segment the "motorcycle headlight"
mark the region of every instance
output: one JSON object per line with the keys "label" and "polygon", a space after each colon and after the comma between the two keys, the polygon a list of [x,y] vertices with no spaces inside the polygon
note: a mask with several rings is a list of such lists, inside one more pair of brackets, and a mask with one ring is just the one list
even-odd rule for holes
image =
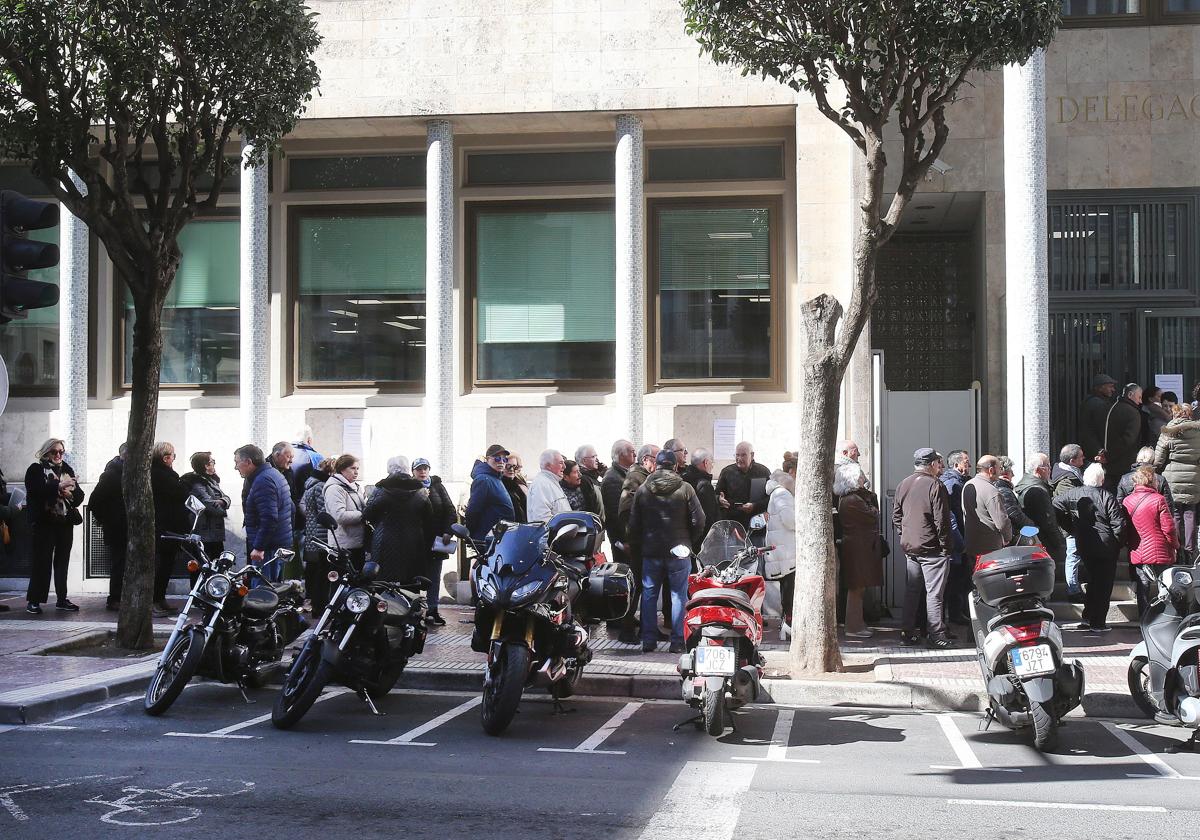
{"label": "motorcycle headlight", "polygon": [[518,587],[512,594],[512,603],[518,603],[534,595],[542,587],[542,580],[529,582]]}
{"label": "motorcycle headlight", "polygon": [[1183,587],[1191,586],[1193,579],[1191,572],[1183,570],[1178,570],[1174,572],[1173,578],[1173,582],[1176,586]]}
{"label": "motorcycle headlight", "polygon": [[345,602],[346,608],[351,612],[357,614],[364,613],[370,608],[371,602],[371,597],[369,593],[360,589],[354,589],[347,594]]}
{"label": "motorcycle headlight", "polygon": [[205,593],[210,597],[217,600],[222,599],[227,596],[231,588],[231,580],[227,577],[223,575],[214,575],[207,580],[204,585]]}

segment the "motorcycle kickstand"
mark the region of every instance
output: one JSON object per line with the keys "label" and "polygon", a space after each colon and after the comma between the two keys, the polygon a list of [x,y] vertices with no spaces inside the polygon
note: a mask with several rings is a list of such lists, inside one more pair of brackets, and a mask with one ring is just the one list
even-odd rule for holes
{"label": "motorcycle kickstand", "polygon": [[244,684],[241,680],[236,684],[246,704],[253,704],[257,702],[252,699],[247,695]]}
{"label": "motorcycle kickstand", "polygon": [[364,690],[360,689],[358,692],[359,697],[367,704],[370,711],[374,716],[385,716],[385,713],[379,711],[368,693]]}
{"label": "motorcycle kickstand", "polygon": [[1196,748],[1198,743],[1198,736],[1200,736],[1200,730],[1195,730],[1187,741],[1182,743],[1169,746],[1165,748],[1165,752],[1174,754],[1185,752],[1196,752]]}
{"label": "motorcycle kickstand", "polygon": [[692,724],[697,726],[701,726],[703,722],[703,714],[698,714],[674,725],[672,731],[676,732],[682,727],[688,724]]}
{"label": "motorcycle kickstand", "polygon": [[576,712],[577,708],[568,708],[564,706],[560,699],[556,697],[553,698],[553,704],[554,714],[559,715]]}
{"label": "motorcycle kickstand", "polygon": [[979,723],[978,731],[988,731],[992,722],[995,720],[995,713],[993,708],[989,707],[986,711],[984,719]]}

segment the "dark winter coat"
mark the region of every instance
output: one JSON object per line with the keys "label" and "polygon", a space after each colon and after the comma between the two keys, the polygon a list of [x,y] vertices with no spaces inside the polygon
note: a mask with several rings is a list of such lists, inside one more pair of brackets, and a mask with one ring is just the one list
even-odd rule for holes
{"label": "dark winter coat", "polygon": [[465,525],[474,540],[483,540],[498,521],[515,519],[513,499],[501,478],[485,461],[477,460],[472,470],[472,481],[469,499],[465,513]]}
{"label": "dark winter coat", "polygon": [[1069,490],[1054,498],[1053,503],[1059,525],[1075,537],[1077,550],[1081,557],[1099,559],[1115,562],[1120,548],[1125,519],[1123,512],[1112,494],[1100,487],[1080,486]]}
{"label": "dark winter coat", "polygon": [[672,469],[657,469],[637,490],[630,508],[628,527],[629,546],[634,556],[662,558],[671,558],[671,549],[678,545],[691,546],[697,542],[704,529],[704,514],[695,490]]}
{"label": "dark winter coat", "polygon": [[1165,498],[1149,487],[1142,486],[1137,488],[1125,499],[1123,507],[1136,534],[1130,553],[1130,563],[1134,565],[1167,565],[1175,562],[1179,543],[1174,520]]}
{"label": "dark winter coat", "polygon": [[427,576],[432,555],[432,545],[435,534],[430,490],[420,481],[410,476],[396,473],[378,482],[364,510],[364,520],[375,526],[372,544],[372,559],[381,566],[380,578],[389,581],[408,582],[419,576]]}
{"label": "dark winter coat", "polygon": [[505,474],[501,480],[508,493],[513,510],[513,517],[503,517],[523,524],[528,521],[528,486],[524,481],[512,476]]}
{"label": "dark winter coat", "polygon": [[1169,481],[1174,492],[1174,501],[1181,505],[1195,505],[1200,503],[1200,420],[1175,419],[1163,428],[1158,440],[1155,455],[1155,465]]}
{"label": "dark winter coat", "polygon": [[73,469],[64,461],[59,467],[55,467],[47,460],[42,460],[31,465],[25,475],[26,499],[26,511],[29,523],[33,526],[64,525],[70,522],[70,513],[74,511],[83,503],[84,492],[76,485],[70,497],[65,500],[68,513],[67,519],[52,512],[59,500],[58,491],[60,480],[63,476],[75,477]]}
{"label": "dark winter coat", "polygon": [[457,523],[458,517],[456,508],[440,476],[430,476],[429,495],[432,508],[432,523],[434,536],[450,534],[451,525]]}
{"label": "dark winter coat", "polygon": [[900,537],[901,548],[908,556],[919,557],[951,556],[953,541],[949,497],[944,484],[926,472],[914,472],[897,486],[893,511],[893,524]]}
{"label": "dark winter coat", "polygon": [[605,526],[610,542],[625,542],[623,523],[619,516],[619,511],[622,487],[625,481],[628,470],[614,463],[606,473],[601,483],[601,494],[605,512]]}
{"label": "dark winter coat", "polygon": [[945,468],[939,478],[948,491],[952,520],[952,527],[958,532],[958,536],[961,541],[963,530],[963,515],[962,496],[963,488],[967,481],[966,477],[953,468]]}
{"label": "dark winter coat", "polygon": [[[1123,505],[1124,501],[1134,490],[1133,477],[1135,472],[1142,465],[1134,464],[1131,469],[1120,479],[1115,496],[1118,505]],[[1164,497],[1173,510],[1175,502],[1170,484],[1164,476],[1156,474],[1156,488]]]}
{"label": "dark winter coat", "polygon": [[628,538],[624,541],[628,544],[630,535],[628,522],[633,502],[637,492],[648,478],[649,474],[640,463],[634,465],[627,471],[625,480],[622,485],[621,494],[618,505],[618,517],[621,523],[621,531]]}
{"label": "dark winter coat", "polygon": [[127,517],[123,495],[123,461],[119,458],[114,458],[106,466],[90,496],[89,509],[101,526],[105,543],[111,546],[123,546],[128,540]]}
{"label": "dark winter coat", "polygon": [[14,514],[14,510],[10,507],[11,493],[7,488],[7,484],[1,469],[0,471],[0,522],[10,522]]}
{"label": "dark winter coat", "polygon": [[843,536],[839,548],[839,556],[844,584],[847,589],[854,590],[883,585],[883,569],[878,498],[872,491],[863,488],[838,497],[838,518],[841,524]]}
{"label": "dark winter coat", "polygon": [[1141,409],[1146,418],[1148,433],[1148,445],[1153,445],[1158,438],[1162,430],[1172,419],[1169,411],[1160,404],[1150,403],[1143,403]]}
{"label": "dark winter coat", "polygon": [[155,516],[156,537],[166,532],[179,533],[189,532],[193,516],[186,507],[185,502],[190,493],[175,470],[160,459],[154,459],[151,463],[150,474]]}
{"label": "dark winter coat", "polygon": [[1147,436],[1146,419],[1138,405],[1123,396],[1112,407],[1107,417],[1105,443],[1106,459],[1105,470],[1113,484],[1125,470],[1125,466],[1135,460],[1139,448],[1146,443]]}
{"label": "dark winter coat", "polygon": [[315,549],[311,541],[316,540],[327,543],[329,539],[329,531],[317,523],[318,514],[325,511],[325,504],[324,487],[327,477],[325,473],[315,472],[307,480],[301,502],[305,515],[304,538],[302,548],[306,551]]}
{"label": "dark winter coat", "polygon": [[1024,526],[1034,524],[1026,514],[1015,492],[1014,487],[1010,480],[1003,478],[997,478],[994,485],[999,494],[1003,508],[1010,521],[1013,540],[1017,537]]}
{"label": "dark winter coat", "polygon": [[603,502],[600,492],[599,485],[586,475],[581,473],[581,482],[578,488],[570,488],[565,482],[561,482],[562,488],[573,510],[590,512],[599,517],[600,521],[604,523],[604,513]]}
{"label": "dark winter coat", "polygon": [[304,479],[300,478],[291,468],[283,469],[276,467],[285,481],[292,504],[292,524],[294,530],[302,530],[304,525],[304,518],[301,507],[300,502],[304,489]]}
{"label": "dark winter coat", "polygon": [[[718,497],[723,493],[726,499],[732,506],[728,509],[722,509],[722,518],[735,520],[748,530],[751,517],[765,511],[769,500],[765,492],[752,499],[752,484],[757,478],[765,489],[765,482],[771,478],[771,471],[764,465],[752,461],[745,473],[734,464],[727,466],[720,473],[714,490]],[[738,505],[753,502],[753,508],[749,513],[739,510]]]}
{"label": "dark winter coat", "polygon": [[689,464],[681,473],[684,480],[693,487],[699,499],[705,515],[705,527],[701,539],[706,535],[713,525],[720,517],[720,509],[713,483],[713,476],[694,465]]}
{"label": "dark winter coat", "polygon": [[1053,505],[1053,493],[1051,485],[1035,474],[1025,474],[1015,487],[1015,492],[1025,515],[1039,531],[1039,539],[1053,559],[1058,563],[1065,562],[1066,544],[1062,531],[1059,529]]}
{"label": "dark winter coat", "polygon": [[194,531],[205,542],[224,542],[226,535],[225,526],[231,499],[222,491],[219,476],[188,472],[180,479],[190,494],[195,496],[205,504],[205,510],[198,518]]}
{"label": "dark winter coat", "polygon": [[1053,465],[1050,481],[1053,496],[1056,497],[1073,488],[1082,486],[1082,475],[1068,465],[1059,462]]}
{"label": "dark winter coat", "polygon": [[1087,461],[1091,462],[1099,451],[1104,447],[1105,427],[1109,411],[1115,401],[1092,393],[1085,399],[1080,407],[1078,417],[1078,443],[1082,448]]}
{"label": "dark winter coat", "polygon": [[244,518],[247,552],[258,550],[272,552],[280,548],[291,548],[293,540],[292,532],[293,504],[287,483],[280,471],[269,463],[263,463],[252,473],[247,482],[248,487],[244,501]]}

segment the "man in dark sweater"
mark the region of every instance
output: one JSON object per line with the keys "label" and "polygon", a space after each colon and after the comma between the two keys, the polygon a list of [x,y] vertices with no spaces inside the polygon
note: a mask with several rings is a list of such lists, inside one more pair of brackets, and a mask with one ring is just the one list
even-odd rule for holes
{"label": "man in dark sweater", "polygon": [[711,454],[707,449],[701,448],[692,453],[691,462],[681,473],[682,478],[695,489],[705,515],[705,527],[694,548],[698,551],[703,540],[719,516],[719,508],[712,479],[713,459]]}
{"label": "man in dark sweater", "polygon": [[740,442],[735,449],[735,462],[722,470],[718,478],[715,489],[722,518],[736,520],[748,531],[751,518],[767,510],[768,496],[764,488],[771,475],[767,467],[755,462],[753,446],[748,442]]}
{"label": "man in dark sweater", "polygon": [[943,617],[943,599],[948,561],[953,549],[950,502],[946,488],[939,478],[944,466],[944,459],[934,449],[926,447],[914,451],[914,473],[902,481],[896,490],[893,520],[907,559],[907,585],[903,612],[902,643],[908,647],[917,643],[916,624],[920,598],[925,597],[930,647],[941,649],[951,647],[952,641]]}

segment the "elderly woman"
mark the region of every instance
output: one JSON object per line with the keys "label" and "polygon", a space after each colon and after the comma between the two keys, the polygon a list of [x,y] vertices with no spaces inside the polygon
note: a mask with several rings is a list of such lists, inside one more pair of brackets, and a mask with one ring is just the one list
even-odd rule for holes
{"label": "elderly woman", "polygon": [[50,438],[35,452],[35,461],[25,473],[26,511],[31,530],[32,558],[30,578],[27,594],[27,613],[42,614],[41,604],[47,602],[52,569],[57,599],[56,610],[75,613],[79,608],[67,598],[67,573],[73,540],[73,529],[83,521],[78,509],[84,500],[84,492],[78,487],[73,469],[64,459],[65,443],[62,439]]}
{"label": "elderly woman", "polygon": [[1069,489],[1054,498],[1053,503],[1060,526],[1075,538],[1077,551],[1086,569],[1089,581],[1083,612],[1083,620],[1071,629],[1092,631],[1099,633],[1108,632],[1107,615],[1114,579],[1125,516],[1112,493],[1104,488],[1105,479],[1104,466],[1094,462],[1084,473],[1082,486]]}
{"label": "elderly woman", "polygon": [[317,548],[313,541],[324,541],[328,539],[328,533],[317,521],[319,514],[325,511],[324,485],[334,472],[334,460],[325,457],[315,467],[306,480],[301,502],[304,512],[305,531],[301,548],[305,575],[305,590],[309,601],[308,606],[315,613],[322,613],[327,605],[329,594],[329,582],[327,578],[329,566],[325,552]]}
{"label": "elderly woman", "polygon": [[780,639],[786,641],[791,632],[796,562],[795,526],[794,513],[794,485],[798,461],[793,457],[785,456],[781,469],[773,472],[765,487],[768,497],[766,543],[774,547],[765,561],[765,575],[768,580],[779,581],[781,620]]}
{"label": "elderly woman", "polygon": [[334,533],[338,545],[349,552],[350,558],[356,566],[361,565],[365,558],[364,500],[358,483],[360,464],[356,456],[344,453],[334,461],[334,474],[329,477],[324,486],[325,509],[339,525]]}
{"label": "elderly woman", "polygon": [[839,552],[841,575],[847,591],[845,633],[847,637],[868,638],[873,634],[865,625],[863,614],[863,593],[866,588],[882,585],[883,573],[878,499],[874,493],[866,488],[867,478],[858,462],[849,461],[842,464],[835,469],[833,489],[838,501],[838,516],[842,534]]}
{"label": "elderly woman", "polygon": [[517,453],[513,452],[508,455],[501,479],[504,486],[509,493],[514,511],[514,517],[517,522],[523,523],[527,521],[528,493],[528,484],[523,471],[523,463],[521,458]]}
{"label": "elderly woman", "polygon": [[375,489],[363,512],[364,519],[375,526],[372,542],[372,559],[380,565],[380,577],[385,580],[406,583],[428,574],[434,536],[433,513],[429,490],[422,481],[405,472],[397,471],[376,484]]}
{"label": "elderly woman", "polygon": [[1123,506],[1136,535],[1131,546],[1130,563],[1133,568],[1139,616],[1143,615],[1150,603],[1152,594],[1156,591],[1158,573],[1165,567],[1174,563],[1179,545],[1174,520],[1165,497],[1156,488],[1156,476],[1152,466],[1142,466],[1133,472],[1133,491],[1124,499]]}
{"label": "elderly woman", "polygon": [[1173,419],[1161,430],[1155,450],[1154,465],[1170,485],[1172,497],[1172,510],[1184,562],[1192,563],[1197,557],[1198,510],[1200,510],[1200,421],[1193,419],[1192,409],[1184,403],[1173,407]]}
{"label": "elderly woman", "polygon": [[197,518],[194,530],[202,539],[207,556],[214,559],[224,550],[226,520],[231,501],[221,488],[220,479],[216,471],[216,463],[211,452],[203,451],[192,454],[190,461],[192,471],[182,476],[181,481],[189,493],[205,504],[205,510]]}
{"label": "elderly woman", "polygon": [[180,550],[180,543],[162,538],[165,532],[182,533],[190,530],[191,517],[185,505],[189,491],[174,468],[177,452],[170,442],[159,442],[154,445],[152,452],[150,476],[155,515],[156,545],[156,559],[152,613],[156,618],[171,615],[172,609],[166,600],[167,589]]}

